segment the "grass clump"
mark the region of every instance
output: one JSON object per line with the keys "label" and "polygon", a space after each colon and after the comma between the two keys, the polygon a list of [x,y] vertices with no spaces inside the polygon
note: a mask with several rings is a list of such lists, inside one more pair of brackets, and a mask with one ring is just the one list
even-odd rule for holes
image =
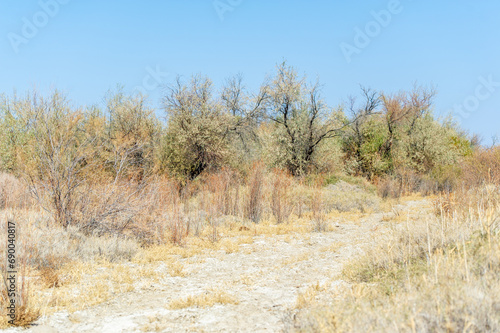
{"label": "grass clump", "polygon": [[169,309],[175,310],[187,308],[192,307],[211,307],[217,304],[238,304],[239,302],[232,296],[222,291],[213,289],[215,290],[210,290],[202,294],[189,296],[186,298],[184,298],[173,300],[169,303]]}

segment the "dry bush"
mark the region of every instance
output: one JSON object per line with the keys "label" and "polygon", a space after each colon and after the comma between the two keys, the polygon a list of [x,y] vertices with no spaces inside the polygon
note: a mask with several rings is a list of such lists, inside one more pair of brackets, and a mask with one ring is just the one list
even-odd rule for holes
{"label": "dry bush", "polygon": [[145,178],[142,182],[128,181],[119,181],[100,184],[86,184],[73,196],[79,200],[73,213],[73,221],[72,225],[87,235],[101,236],[101,235],[133,238],[143,245],[160,244],[170,239],[177,243],[189,233],[188,205],[183,203],[179,194],[179,183],[170,179]]}
{"label": "dry bush", "polygon": [[166,213],[164,217],[167,221],[167,227],[170,233],[170,242],[176,245],[184,245],[184,239],[188,236],[190,229],[189,221],[186,217],[181,209],[180,204],[168,212]]}
{"label": "dry bush", "polygon": [[[118,262],[131,260],[139,249],[139,244],[133,239],[122,236],[114,235],[99,236],[95,235],[87,235],[78,230],[78,228],[70,226],[66,229],[53,225],[49,216],[45,216],[39,213],[26,213],[17,215],[16,219],[19,230],[19,246],[25,249],[26,253],[30,255],[26,259],[29,266],[42,271],[47,269],[47,273],[59,269],[65,264],[74,261],[90,262],[100,258],[104,259],[110,262]],[[0,257],[5,257],[5,250],[2,246],[0,249]],[[0,235],[5,232],[5,227],[0,224]],[[0,213],[0,219],[4,219],[9,216],[4,213]],[[5,241],[4,236],[1,236],[0,241]]]}
{"label": "dry bush", "polygon": [[377,190],[379,195],[383,198],[398,198],[402,196],[400,183],[396,180],[390,177],[383,177],[385,178],[378,179],[376,182]]}
{"label": "dry bush", "polygon": [[238,216],[240,213],[240,181],[238,176],[234,171],[224,168],[218,172],[206,175],[202,180],[203,182],[201,193],[201,208],[206,214],[206,218],[210,229],[209,238],[210,242],[216,242],[220,239],[218,229],[221,223],[223,216]]}
{"label": "dry bush", "polygon": [[443,192],[450,193],[455,187],[455,183],[452,179],[444,177],[441,182],[434,178],[428,174],[421,174],[409,169],[401,169],[391,176],[386,176],[375,180],[378,193],[382,198],[397,198],[415,193],[419,193],[422,195],[430,195],[439,192]]}
{"label": "dry bush", "polygon": [[4,209],[13,208],[21,209],[31,207],[34,203],[32,199],[26,186],[19,180],[15,177],[11,175],[6,173],[0,172],[0,209]]}
{"label": "dry bush", "polygon": [[327,185],[323,190],[324,192],[323,198],[324,208],[327,213],[334,209],[340,212],[347,212],[358,211],[364,213],[370,211],[375,211],[379,210],[380,201],[377,195],[360,186],[348,183],[340,179],[336,184]]}
{"label": "dry bush", "polygon": [[496,146],[489,149],[479,150],[475,152],[473,156],[462,163],[462,171],[461,180],[463,181],[463,185],[467,188],[477,187],[485,184],[500,185],[500,146]]}
{"label": "dry bush", "polygon": [[173,243],[179,245],[183,244],[183,239],[190,233],[191,220],[188,218],[190,209],[189,202],[190,188],[184,187],[182,191],[179,182],[173,179],[165,178],[148,185],[154,189],[149,199],[149,203],[147,208],[140,218],[135,221],[134,228],[135,226],[134,234],[141,234],[140,240],[142,244],[161,244],[168,240]]}
{"label": "dry bush", "polygon": [[293,183],[293,181],[289,175],[285,172],[281,170],[274,170],[274,180],[272,189],[271,200],[271,209],[277,223],[279,224],[287,222],[292,212],[292,207],[289,190]]}
{"label": "dry bush", "polygon": [[220,171],[207,176],[205,182],[205,188],[211,193],[212,199],[212,205],[216,205],[213,209],[217,211],[218,214],[223,215],[228,215],[237,216],[239,213],[239,194],[240,182],[236,173],[230,169],[224,168]]}
{"label": "dry bush", "polygon": [[122,234],[134,224],[134,219],[150,205],[149,199],[151,198],[153,189],[145,184],[136,184],[132,182],[113,182],[105,185],[93,184],[87,184],[74,194],[76,201],[71,225],[79,227],[84,233],[91,234],[95,233],[100,235],[109,234]]}
{"label": "dry bush", "polygon": [[260,222],[262,216],[263,208],[263,195],[264,175],[263,164],[254,164],[248,181],[249,191],[248,197],[246,201],[246,209],[245,213],[246,217],[255,223]]}
{"label": "dry bush", "polygon": [[327,230],[328,224],[327,225],[322,189],[319,184],[313,189],[313,192],[311,204],[313,229],[316,232],[323,232]]}
{"label": "dry bush", "polygon": [[304,183],[302,178],[299,183],[295,186],[292,189],[293,193],[292,196],[294,201],[294,205],[296,208],[296,214],[299,219],[302,218],[305,209],[306,199],[303,193],[297,193],[298,191],[296,190],[300,190],[304,187]]}

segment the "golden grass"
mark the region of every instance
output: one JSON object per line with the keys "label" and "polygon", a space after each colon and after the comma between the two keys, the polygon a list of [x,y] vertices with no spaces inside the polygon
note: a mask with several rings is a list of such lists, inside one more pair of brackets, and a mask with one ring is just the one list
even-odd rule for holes
{"label": "golden grass", "polygon": [[336,242],[330,245],[326,246],[325,246],[319,249],[320,252],[330,252],[334,253],[338,251],[338,250],[344,246],[345,246],[345,243],[341,242]]}
{"label": "golden grass", "polygon": [[297,309],[301,309],[305,308],[309,306],[316,301],[316,298],[319,293],[323,292],[327,289],[327,285],[322,285],[318,282],[310,286],[303,292],[299,292],[294,308]]}
{"label": "golden grass", "polygon": [[192,307],[211,307],[217,304],[237,304],[239,303],[236,298],[230,295],[223,291],[219,290],[212,289],[202,294],[189,296],[186,298],[184,298],[173,300],[169,303],[168,307],[173,310],[182,309]]}
{"label": "golden grass", "polygon": [[311,253],[301,253],[303,254],[296,255],[282,261],[282,266],[288,266],[292,265],[311,259]]}
{"label": "golden grass", "polygon": [[430,332],[500,332],[500,285],[498,281],[500,274],[500,194],[496,193],[489,196],[479,196],[469,203],[454,207],[455,211],[451,216],[429,217],[426,211],[433,210],[429,204],[425,206],[420,219],[414,219],[412,210],[405,222],[397,223],[391,234],[380,236],[379,245],[369,250],[366,255],[352,261],[344,267],[343,278],[350,282],[350,286],[339,288],[328,304],[311,302],[314,292],[309,291],[300,296],[296,312],[291,312],[286,324],[288,332]]}
{"label": "golden grass", "polygon": [[184,271],[184,267],[185,268],[183,264],[178,262],[171,262],[169,265],[169,274],[174,277],[186,277],[187,275],[188,274]]}
{"label": "golden grass", "polygon": [[231,239],[224,239],[221,241],[221,245],[224,250],[226,253],[227,254],[235,253],[239,251],[239,244],[230,240]]}
{"label": "golden grass", "polygon": [[[135,267],[125,264],[110,263],[104,260],[93,263],[72,262],[65,265],[56,271],[59,281],[62,281],[58,287],[54,288],[46,283],[46,280],[40,277],[32,283],[31,298],[33,303],[39,305],[41,315],[46,316],[62,310],[66,310],[72,312],[85,309],[108,300],[114,295],[121,293],[133,291],[142,286],[146,287],[153,282],[157,282],[161,275],[152,267],[146,265]],[[40,273],[33,273],[35,277]]]}
{"label": "golden grass", "polygon": [[154,315],[156,316],[150,316],[147,318],[148,322],[140,327],[141,332],[161,332],[165,330],[168,326],[170,324],[167,319],[163,317],[159,317],[159,315]]}

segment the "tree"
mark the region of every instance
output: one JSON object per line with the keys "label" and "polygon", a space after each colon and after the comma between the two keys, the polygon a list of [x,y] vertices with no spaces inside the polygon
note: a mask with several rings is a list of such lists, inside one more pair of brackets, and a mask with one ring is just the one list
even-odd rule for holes
{"label": "tree", "polygon": [[381,128],[375,117],[368,117],[379,114],[378,109],[381,102],[379,94],[369,88],[361,87],[361,93],[362,101],[359,106],[355,97],[350,97],[348,103],[348,108],[352,121],[344,133],[343,138],[344,151],[348,160],[350,161],[356,171],[368,177],[375,167],[374,164],[378,160],[375,156],[378,152],[381,145],[376,142],[381,142],[382,134]]}
{"label": "tree", "polygon": [[83,112],[79,110],[73,111],[67,101],[56,91],[50,98],[39,97],[35,94],[20,100],[14,100],[11,104],[11,113],[18,123],[27,138],[25,148],[18,153],[20,172],[28,182],[30,191],[45,209],[53,213],[56,222],[65,227],[71,224],[73,219],[74,195],[93,169],[93,153],[97,150],[93,146],[96,137],[87,135],[83,129]]}
{"label": "tree", "polygon": [[[430,130],[434,130],[436,134],[441,133],[441,127],[435,123],[430,111],[435,90],[416,86],[409,92],[401,92],[391,95],[383,93],[379,94],[369,89],[362,88],[363,103],[359,106],[355,106],[355,99],[351,98],[349,109],[354,120],[349,127],[343,142],[347,160],[353,165],[353,172],[364,176],[370,179],[392,171],[400,167],[418,169],[424,164],[428,166],[432,165],[432,159],[437,160],[436,152],[431,153],[428,138]],[[373,117],[366,117],[366,115],[373,115]],[[377,112],[379,105],[381,110]]]}
{"label": "tree", "polygon": [[193,77],[187,86],[178,78],[173,86],[169,88],[169,92],[164,99],[164,106],[168,116],[168,124],[163,143],[163,153],[164,167],[179,176],[194,179],[205,170],[218,168],[230,158],[231,144],[237,139],[244,143],[250,139],[256,139],[254,128],[260,116],[265,93],[263,92],[255,97],[249,96],[245,91],[240,77],[228,80],[220,95],[215,95],[212,82],[209,78],[198,76]]}
{"label": "tree", "polygon": [[432,105],[432,101],[435,95],[435,90],[431,89],[427,89],[415,85],[412,91],[408,92],[403,92],[393,95],[382,94],[381,97],[386,126],[388,135],[382,152],[386,157],[390,157],[394,143],[401,136],[405,135],[411,137],[416,127],[418,120],[428,114]]}
{"label": "tree", "polygon": [[127,96],[120,89],[115,93],[110,93],[106,100],[107,104],[107,113],[109,117],[105,131],[106,135],[103,144],[105,152],[106,168],[116,177],[121,173],[130,178],[134,178],[140,180],[150,174],[153,168],[155,150],[161,129],[160,124],[154,114],[154,110],[148,106],[145,97],[141,95],[137,96]]}
{"label": "tree", "polygon": [[277,65],[277,72],[270,84],[265,86],[268,96],[266,100],[267,116],[276,126],[275,134],[277,154],[276,164],[281,164],[294,176],[301,175],[314,165],[315,152],[320,145],[327,140],[338,136],[348,123],[340,110],[332,110],[324,103],[320,96],[319,84],[317,83],[310,87],[305,82],[305,78],[299,78],[295,70],[285,63]]}
{"label": "tree", "polygon": [[28,137],[28,131],[19,117],[18,103],[14,104],[7,97],[3,96],[0,106],[0,170],[18,175],[19,165],[18,156],[20,152],[26,145]]}

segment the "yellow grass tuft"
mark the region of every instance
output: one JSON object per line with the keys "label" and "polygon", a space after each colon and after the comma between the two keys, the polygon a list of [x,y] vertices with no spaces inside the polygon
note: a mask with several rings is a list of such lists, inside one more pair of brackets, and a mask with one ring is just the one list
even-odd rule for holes
{"label": "yellow grass tuft", "polygon": [[303,292],[299,292],[294,309],[302,309],[307,307],[311,305],[316,299],[318,294],[321,292],[325,291],[327,287],[322,285],[318,282],[310,286]]}
{"label": "yellow grass tuft", "polygon": [[232,296],[228,294],[223,291],[217,290],[212,289],[200,295],[195,295],[184,298],[173,300],[169,303],[169,308],[173,310],[186,308],[193,307],[211,307],[217,304],[238,304],[239,302]]}
{"label": "yellow grass tuft", "polygon": [[181,263],[177,262],[173,262],[169,264],[169,272],[171,276],[176,277],[186,277],[187,275],[187,274],[184,270],[184,265]]}

